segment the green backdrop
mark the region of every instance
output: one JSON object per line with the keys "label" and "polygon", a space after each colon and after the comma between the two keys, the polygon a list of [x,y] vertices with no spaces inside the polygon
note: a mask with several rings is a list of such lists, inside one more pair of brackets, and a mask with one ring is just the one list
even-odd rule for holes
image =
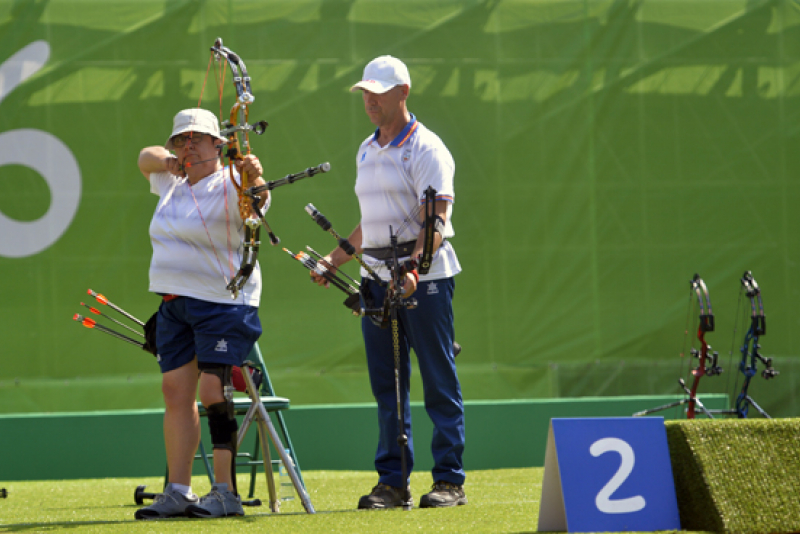
{"label": "green backdrop", "polygon": [[[679,393],[677,379],[685,370],[696,321],[690,308],[689,279],[698,272],[708,284],[718,322],[706,339],[720,352],[725,375],[702,380],[700,391],[731,391],[749,303],[740,301],[740,276],[750,269],[762,288],[768,325],[762,351],[782,374],[768,384],[757,376],[749,392],[773,415],[797,416],[798,328],[798,171],[800,167],[800,2],[789,0],[468,1],[287,0],[211,1],[83,0],[0,1],[0,277],[3,289],[0,305],[0,412],[160,407],[158,368],[148,354],[71,321],[90,287],[139,317],[148,318],[159,302],[146,288],[150,251],[147,229],[156,201],[135,164],[140,148],[166,140],[175,111],[198,105],[212,43],[218,36],[247,62],[256,99],[249,117],[271,123],[266,133],[252,142],[270,180],[329,160],[332,172],[276,190],[268,219],[283,245],[294,251],[309,245],[325,253],[336,244],[302,212],[311,201],[345,234],[358,222],[358,209],[353,190],[356,147],[372,131],[359,96],[347,92],[371,58],[388,53],[406,60],[413,79],[409,108],[445,141],[456,159],[455,246],[465,271],[458,277],[455,304],[457,338],[464,348],[458,362],[465,399],[488,399]],[[343,294],[309,285],[306,271],[278,248],[263,244],[260,259],[266,283],[260,313],[265,331],[260,343],[277,390],[297,404],[370,401],[359,323],[341,304]],[[207,86],[202,105],[218,112],[216,88]],[[223,114],[232,105],[231,87],[225,87]]]}

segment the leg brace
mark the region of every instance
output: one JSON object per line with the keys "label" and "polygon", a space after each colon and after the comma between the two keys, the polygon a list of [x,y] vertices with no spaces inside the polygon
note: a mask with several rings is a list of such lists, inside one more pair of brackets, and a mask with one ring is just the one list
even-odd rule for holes
{"label": "leg brace", "polygon": [[231,465],[232,491],[238,494],[236,482],[236,471],[235,467],[236,461],[238,433],[238,423],[235,417],[233,404],[230,391],[232,386],[230,365],[210,364],[199,363],[200,372],[215,375],[221,379],[225,401],[213,404],[206,407],[213,449],[229,450],[232,454]]}

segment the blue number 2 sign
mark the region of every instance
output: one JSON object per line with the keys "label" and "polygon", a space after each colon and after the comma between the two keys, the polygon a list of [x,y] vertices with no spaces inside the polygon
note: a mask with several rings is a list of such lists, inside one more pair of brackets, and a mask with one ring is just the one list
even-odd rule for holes
{"label": "blue number 2 sign", "polygon": [[552,419],[548,437],[538,530],[578,532],[680,530],[680,523],[663,418],[651,417],[647,418],[620,418]]}

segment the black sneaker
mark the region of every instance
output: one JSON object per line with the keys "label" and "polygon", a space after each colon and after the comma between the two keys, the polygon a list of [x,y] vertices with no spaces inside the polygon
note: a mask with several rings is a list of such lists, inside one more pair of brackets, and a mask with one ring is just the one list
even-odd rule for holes
{"label": "black sneaker", "polygon": [[443,481],[438,481],[434,483],[430,492],[422,496],[420,500],[420,508],[450,507],[460,505],[464,505],[468,502],[462,486]]}
{"label": "black sneaker", "polygon": [[372,490],[370,494],[361,497],[358,504],[358,509],[390,509],[399,506],[413,506],[413,499],[408,489],[409,501],[405,502],[403,498],[402,490],[379,482]]}

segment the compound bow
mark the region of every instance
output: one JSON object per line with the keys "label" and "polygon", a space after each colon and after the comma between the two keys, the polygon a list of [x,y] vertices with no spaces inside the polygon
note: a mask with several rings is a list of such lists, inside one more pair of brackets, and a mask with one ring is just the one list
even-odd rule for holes
{"label": "compound bow", "polygon": [[760,374],[765,379],[775,378],[779,373],[772,366],[772,359],[763,357],[759,352],[760,347],[759,338],[766,334],[766,324],[760,288],[750,272],[746,271],[741,279],[742,289],[750,300],[751,312],[751,323],[745,336],[743,345],[740,350],[742,357],[738,367],[744,377],[743,386],[736,399],[735,412],[739,418],[747,418],[750,405],[754,406],[765,418],[771,418],[749,395],[748,390],[751,380],[757,372],[757,365],[760,360],[766,367]]}
{"label": "compound bow", "polygon": [[[681,378],[680,384],[689,396],[687,414],[687,419],[695,419],[696,406],[699,406],[709,418],[714,418],[696,397],[700,380],[704,375],[713,376],[722,374],[722,368],[718,366],[718,352],[712,351],[705,339],[705,333],[714,331],[715,325],[713,311],[709,294],[706,284],[699,275],[696,273],[691,283],[691,290],[696,294],[699,308],[699,324],[696,338],[700,341],[700,349],[692,348],[690,354],[699,359],[698,367],[691,372],[694,377],[691,389],[687,389]],[[706,364],[710,359],[710,365]]]}
{"label": "compound bow", "polygon": [[[687,405],[687,419],[695,419],[696,409],[700,408],[709,418],[713,418],[712,414],[697,397],[699,383],[703,376],[714,376],[722,373],[722,368],[718,366],[718,352],[712,351],[705,339],[705,333],[714,331],[715,322],[709,294],[706,284],[699,275],[695,274],[694,278],[690,281],[690,307],[693,293],[696,295],[699,308],[699,323],[697,333],[697,338],[700,342],[700,349],[691,348],[690,354],[699,359],[698,367],[691,371],[694,378],[691,389],[687,387],[683,377],[679,378],[678,382],[686,394],[687,398],[658,407],[634,413],[633,416],[642,416],[661,411],[678,406]],[[710,361],[710,365],[706,363]]]}

